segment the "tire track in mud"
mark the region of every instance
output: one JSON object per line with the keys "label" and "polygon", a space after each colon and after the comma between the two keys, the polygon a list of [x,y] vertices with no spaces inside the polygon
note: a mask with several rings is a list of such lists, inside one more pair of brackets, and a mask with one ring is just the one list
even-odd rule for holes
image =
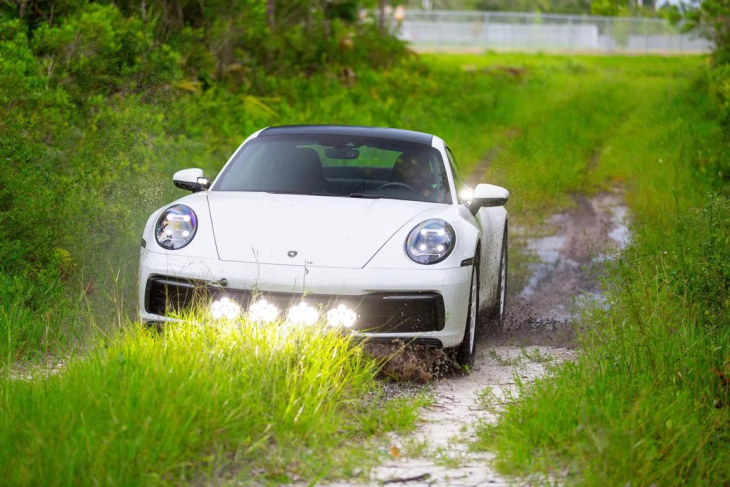
{"label": "tire track in mud", "polygon": [[550,364],[556,364],[574,357],[570,320],[581,302],[600,299],[598,280],[604,269],[604,262],[615,257],[629,241],[627,210],[620,191],[590,197],[579,195],[574,196],[575,207],[566,212],[552,215],[540,228],[519,227],[513,224],[510,230],[510,250],[520,249],[524,277],[510,289],[504,333],[495,337],[481,337],[473,370],[467,375],[441,378],[433,383],[434,403],[425,410],[415,432],[408,435],[389,435],[390,458],[372,471],[366,480],[332,484],[337,485],[477,486],[514,485],[525,481],[501,477],[490,468],[493,454],[469,452],[478,422],[496,423],[503,403],[516,391],[515,373],[522,382],[530,382],[548,372]]}

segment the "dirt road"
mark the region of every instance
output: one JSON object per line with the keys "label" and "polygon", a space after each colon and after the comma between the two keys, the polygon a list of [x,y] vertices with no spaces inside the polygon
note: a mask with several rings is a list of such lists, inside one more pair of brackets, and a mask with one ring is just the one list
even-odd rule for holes
{"label": "dirt road", "polygon": [[548,365],[571,359],[575,352],[572,348],[569,321],[577,306],[585,299],[599,299],[597,280],[604,262],[622,249],[628,241],[627,212],[619,192],[592,197],[576,196],[574,210],[554,215],[540,228],[518,227],[513,220],[510,245],[512,254],[521,252],[509,296],[508,313],[504,333],[497,337],[484,337],[479,344],[475,365],[471,373],[464,376],[439,379],[434,386],[434,402],[424,413],[416,432],[405,436],[391,436],[390,459],[374,470],[366,484],[371,485],[443,486],[512,485],[517,481],[501,477],[490,468],[491,454],[469,452],[469,447],[477,421],[496,422],[502,402],[515,390],[514,378],[517,373],[523,381],[530,381],[546,372]]}

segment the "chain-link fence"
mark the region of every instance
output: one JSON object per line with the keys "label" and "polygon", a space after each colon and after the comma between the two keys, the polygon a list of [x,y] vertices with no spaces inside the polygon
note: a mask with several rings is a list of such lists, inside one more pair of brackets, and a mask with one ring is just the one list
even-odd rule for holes
{"label": "chain-link fence", "polygon": [[661,19],[520,13],[477,11],[415,10],[409,9],[404,12],[404,17],[399,26],[399,36],[418,47],[479,47],[487,49],[496,49],[595,52],[660,53],[697,53],[710,51],[712,46],[708,41],[693,34],[682,33],[681,28]]}

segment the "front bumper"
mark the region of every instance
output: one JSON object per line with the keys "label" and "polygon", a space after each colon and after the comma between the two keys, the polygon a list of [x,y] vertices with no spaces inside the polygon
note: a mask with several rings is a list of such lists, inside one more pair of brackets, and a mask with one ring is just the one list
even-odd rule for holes
{"label": "front bumper", "polygon": [[349,269],[227,262],[209,258],[193,258],[153,252],[143,249],[140,261],[140,316],[143,321],[167,321],[165,310],[184,309],[196,297],[206,300],[224,295],[239,302],[245,309],[258,294],[275,303],[281,311],[303,299],[311,305],[326,307],[345,303],[359,315],[354,329],[362,336],[380,339],[416,339],[445,347],[456,347],[462,341],[467,315],[471,266],[448,269],[399,270],[367,268]]}

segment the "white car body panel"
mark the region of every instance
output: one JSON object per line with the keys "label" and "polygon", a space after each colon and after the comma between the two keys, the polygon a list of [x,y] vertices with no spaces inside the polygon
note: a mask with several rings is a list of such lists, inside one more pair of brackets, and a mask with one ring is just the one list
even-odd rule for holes
{"label": "white car body panel", "polygon": [[[299,195],[287,195],[258,192],[220,192],[207,193],[219,258],[224,261],[290,265],[307,265],[320,267],[363,268],[397,229],[413,218],[440,204],[398,200],[345,198]],[[295,257],[288,257],[288,251],[298,252]]]}
{"label": "white car body panel", "polygon": [[[367,336],[387,338],[434,338],[445,347],[457,347],[465,334],[472,268],[471,262],[478,248],[480,253],[479,288],[481,310],[491,309],[497,302],[503,236],[508,214],[504,207],[483,207],[474,216],[465,203],[442,204],[388,199],[366,199],[339,197],[223,191],[204,191],[183,197],[153,213],[146,224],[143,236],[146,246],[141,250],[139,284],[140,316],[143,321],[165,321],[171,319],[147,312],[144,304],[148,277],[167,276],[206,282],[214,285],[223,279],[227,280],[227,289],[341,296],[362,296],[371,293],[425,292],[438,294],[444,299],[445,323],[443,330],[423,333],[362,333]],[[431,265],[419,264],[410,259],[405,250],[405,242],[413,227],[431,218],[446,220],[456,233],[455,248],[445,260]],[[197,232],[191,242],[182,249],[168,250],[157,244],[154,227],[161,213],[172,204],[183,204],[192,208],[198,218]],[[456,196],[457,190],[443,141],[434,135],[431,145],[440,152],[446,167],[451,194]],[[226,167],[248,142],[260,135],[260,131],[247,138],[228,160]]]}

